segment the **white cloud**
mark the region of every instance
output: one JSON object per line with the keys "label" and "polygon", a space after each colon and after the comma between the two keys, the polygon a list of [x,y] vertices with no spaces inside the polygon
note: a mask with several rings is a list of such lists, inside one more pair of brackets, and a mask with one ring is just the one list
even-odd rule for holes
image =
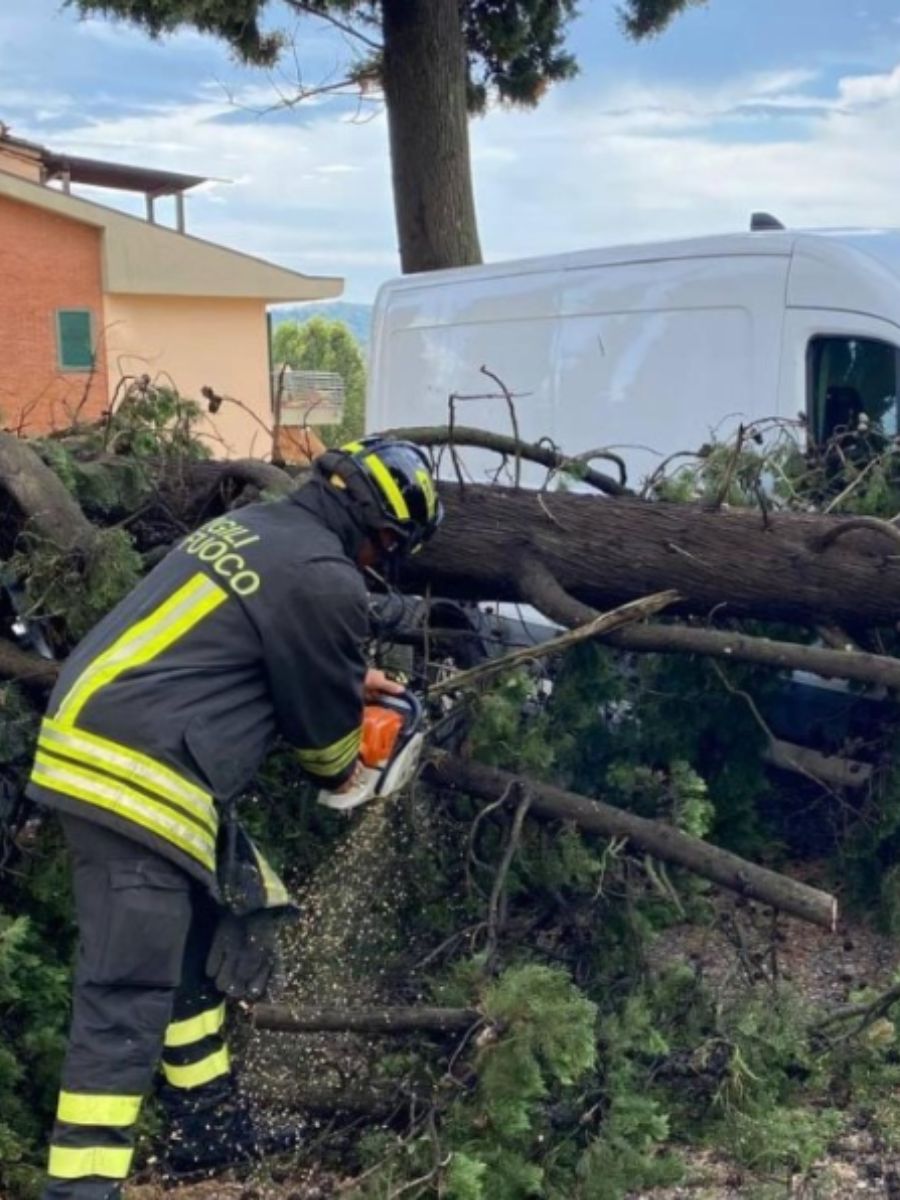
{"label": "white cloud", "polygon": [[[571,104],[564,91],[556,91],[538,113],[499,112],[473,128],[476,156],[488,156],[477,178],[484,245],[497,257],[746,228],[751,211],[765,207],[795,225],[900,224],[900,67],[880,75],[848,76],[809,96],[802,91],[815,81],[813,72],[794,72],[687,89],[624,84],[597,94],[595,102]],[[489,169],[490,151],[499,145],[509,157],[503,170]],[[764,104],[766,116],[751,112]]]}
{"label": "white cloud", "polygon": [[900,65],[889,73],[873,74],[842,79],[839,85],[839,95],[844,105],[854,107],[883,103],[900,97]]}
{"label": "white cloud", "polygon": [[[490,259],[589,246],[746,228],[751,210],[765,207],[790,224],[900,224],[900,65],[883,73],[849,74],[828,84],[811,68],[736,77],[716,84],[666,85],[624,80],[593,90],[559,88],[533,113],[498,108],[472,124],[471,137],[483,246]],[[241,119],[217,80],[198,83],[193,102],[125,105],[117,116],[91,115],[90,105],[69,111],[69,129],[48,139],[38,129],[16,128],[69,151],[210,176],[232,182],[197,190],[189,199],[190,230],[303,271],[347,274],[349,296],[370,296],[379,281],[397,271],[385,118],[379,111],[367,122],[352,121],[352,110],[321,105],[272,118]],[[240,89],[244,107],[265,106],[270,93],[262,80]],[[69,96],[43,96],[45,108],[67,105]]]}

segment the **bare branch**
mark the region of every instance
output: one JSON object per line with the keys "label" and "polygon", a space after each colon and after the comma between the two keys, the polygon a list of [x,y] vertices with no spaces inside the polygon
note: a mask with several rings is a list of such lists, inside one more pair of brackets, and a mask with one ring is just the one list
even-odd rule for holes
{"label": "bare branch", "polygon": [[630,602],[610,612],[596,614],[592,619],[567,632],[535,645],[522,647],[440,681],[431,686],[429,694],[431,698],[481,685],[493,679],[496,675],[566,650],[573,645],[602,636],[624,625],[650,617],[678,601],[679,597],[676,591],[667,591]]}
{"label": "bare branch", "polygon": [[0,638],[0,678],[11,680],[42,691],[49,690],[55,682],[59,672],[59,664],[55,662],[29,653],[7,639]]}
{"label": "bare branch", "polygon": [[488,933],[485,955],[485,969],[490,971],[496,956],[501,932],[505,922],[506,907],[505,898],[505,890],[508,874],[520,845],[524,822],[531,804],[531,793],[525,781],[519,788],[520,797],[513,820],[510,832],[496,875],[492,889],[488,907],[487,926]]}
{"label": "bare branch", "polygon": [[300,14],[319,18],[342,32],[367,46],[371,50],[381,54],[383,48],[382,44],[376,40],[369,37],[353,25],[338,18],[331,12],[317,7],[302,0],[285,0],[289,7]]}
{"label": "bare branch", "polygon": [[[579,467],[579,477],[596,489],[610,496],[630,495],[624,484],[603,473],[583,465],[583,456],[568,456],[546,444],[517,442],[513,437],[471,427],[455,425],[451,426],[425,426],[396,428],[385,431],[383,436],[413,441],[422,446],[460,445],[481,448],[507,455],[519,455],[521,459],[556,470]],[[608,457],[618,462],[616,457],[602,450],[590,452],[593,458]]]}

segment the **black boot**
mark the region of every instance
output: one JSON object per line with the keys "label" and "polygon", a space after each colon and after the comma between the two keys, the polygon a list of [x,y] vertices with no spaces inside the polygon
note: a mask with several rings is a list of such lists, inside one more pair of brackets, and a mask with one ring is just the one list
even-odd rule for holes
{"label": "black boot", "polygon": [[303,1137],[300,1125],[291,1127],[269,1123],[265,1114],[254,1114],[230,1082],[216,1082],[187,1092],[167,1086],[162,1089],[161,1100],[169,1120],[160,1158],[161,1171],[166,1178],[208,1177],[230,1168],[251,1165],[269,1157],[290,1152],[298,1148]]}

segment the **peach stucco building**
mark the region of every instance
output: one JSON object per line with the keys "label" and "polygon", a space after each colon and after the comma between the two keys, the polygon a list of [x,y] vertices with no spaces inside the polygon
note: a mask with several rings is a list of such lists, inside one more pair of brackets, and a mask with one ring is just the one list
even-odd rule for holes
{"label": "peach stucco building", "polygon": [[[206,430],[216,454],[271,454],[272,399],[267,304],[339,296],[344,283],[340,278],[307,276],[185,234],[182,193],[201,179],[62,156],[12,137],[0,123],[0,332],[7,352],[0,359],[0,427],[30,435],[101,415],[121,392],[122,377],[149,375],[153,381],[174,384],[182,395],[200,401],[203,386],[241,403],[224,403]],[[70,194],[72,181],[143,192],[147,199],[147,221]],[[175,195],[178,228],[154,223],[154,198]]]}

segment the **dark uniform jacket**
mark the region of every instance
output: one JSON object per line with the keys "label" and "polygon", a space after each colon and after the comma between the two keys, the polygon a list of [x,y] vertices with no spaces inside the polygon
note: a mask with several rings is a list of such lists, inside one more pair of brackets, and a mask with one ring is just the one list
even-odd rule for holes
{"label": "dark uniform jacket", "polygon": [[[318,481],[279,502],[249,506],[215,519],[185,538],[80,644],[65,663],[42,725],[28,795],[39,803],[103,824],[166,855],[220,895],[216,873],[223,849],[219,823],[223,808],[248,785],[278,734],[294,747],[300,768],[316,782],[337,787],[352,773],[360,743],[368,602],[362,578],[353,561],[362,536],[340,494]],[[254,860],[263,893],[260,906],[287,901],[279,879],[242,834],[243,855]]]}

